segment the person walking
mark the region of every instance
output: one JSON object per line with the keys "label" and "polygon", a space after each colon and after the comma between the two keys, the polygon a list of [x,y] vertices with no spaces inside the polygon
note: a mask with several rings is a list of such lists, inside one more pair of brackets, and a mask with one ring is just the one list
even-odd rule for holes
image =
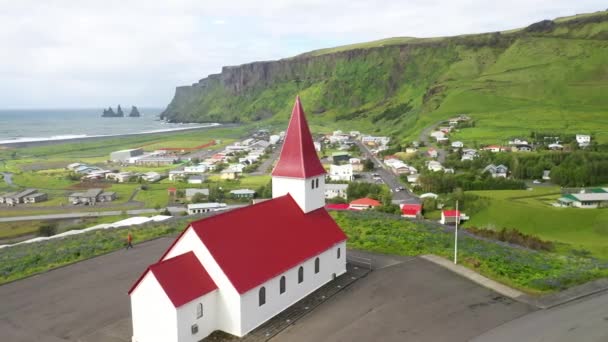
{"label": "person walking", "polygon": [[128,232],[127,241],[127,245],[126,249],[128,250],[130,248],[134,248],[132,244],[132,236],[131,232]]}

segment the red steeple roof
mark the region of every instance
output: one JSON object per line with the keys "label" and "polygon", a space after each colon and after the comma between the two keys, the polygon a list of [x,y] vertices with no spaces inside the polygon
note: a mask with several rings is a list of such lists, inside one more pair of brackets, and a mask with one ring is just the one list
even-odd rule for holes
{"label": "red steeple roof", "polygon": [[298,178],[307,178],[325,174],[326,172],[320,162],[316,152],[312,138],[299,97],[298,95],[295,102],[284,142],[278,162],[271,175],[276,176]]}

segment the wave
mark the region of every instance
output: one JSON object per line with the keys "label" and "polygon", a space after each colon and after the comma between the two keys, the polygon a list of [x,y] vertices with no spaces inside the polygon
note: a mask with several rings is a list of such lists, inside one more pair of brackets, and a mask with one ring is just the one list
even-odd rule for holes
{"label": "wave", "polygon": [[157,133],[186,130],[222,126],[218,123],[210,123],[202,125],[159,129],[142,131],[138,132],[118,134],[96,135],[79,134],[77,135],[57,135],[49,137],[23,137],[1,140],[0,141],[0,145],[16,144],[20,143],[37,142],[49,141],[81,139],[105,137],[114,137],[136,135]]}

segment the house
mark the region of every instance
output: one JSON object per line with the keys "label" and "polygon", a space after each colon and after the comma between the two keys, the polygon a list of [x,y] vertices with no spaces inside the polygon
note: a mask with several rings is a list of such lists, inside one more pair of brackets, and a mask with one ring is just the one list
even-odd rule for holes
{"label": "house", "polygon": [[445,168],[443,169],[444,173],[447,173],[454,174],[455,172],[454,168]]}
{"label": "house", "polygon": [[409,184],[410,183],[414,184],[418,183],[419,175],[420,174],[411,174],[407,176],[407,180]]}
{"label": "house", "polygon": [[332,164],[330,167],[329,178],[333,181],[354,181],[353,168],[352,164],[336,165]]}
{"label": "house", "polygon": [[347,163],[351,157],[349,153],[345,152],[336,152],[332,153],[332,160],[334,164]]}
{"label": "house", "polygon": [[281,137],[278,135],[270,135],[269,139],[269,143],[272,145],[273,145],[277,144],[280,140]]}
{"label": "house", "polygon": [[418,148],[414,147],[407,147],[405,151],[406,154],[413,154],[417,152],[418,150]]}
{"label": "house", "polygon": [[360,131],[350,131],[349,134],[349,136],[355,138],[360,136],[361,135]]}
{"label": "house", "polygon": [[245,198],[250,199],[254,197],[256,193],[256,191],[248,189],[238,189],[236,190],[232,190],[231,189],[230,194],[233,198],[236,198],[240,199]]}
{"label": "house", "polygon": [[516,144],[518,145],[513,145],[511,149],[514,152],[530,152],[534,149],[533,148],[531,145],[523,144]]}
{"label": "house", "polygon": [[474,149],[463,149],[462,152],[461,161],[467,161],[467,160],[471,161],[478,157],[478,154],[476,150]]}
{"label": "house", "polygon": [[562,145],[558,143],[551,143],[553,144],[549,144],[548,147],[551,150],[561,150],[563,149],[563,145]]}
{"label": "house", "polygon": [[90,205],[94,205],[99,202],[109,202],[114,200],[117,198],[116,193],[112,192],[105,192],[101,189],[95,188],[93,189],[89,189],[85,192],[75,193],[70,194],[68,197],[69,202],[75,205],[79,204]]}
{"label": "house", "polygon": [[427,165],[427,169],[434,172],[443,171],[444,168],[443,167],[440,162],[436,161],[429,161]]}
{"label": "house", "polygon": [[346,236],[325,209],[324,190],[325,172],[316,154],[308,126],[298,97],[296,102],[279,159],[272,173],[273,199],[257,204],[236,209],[193,222],[189,225],[156,263],[149,266],[129,290],[131,302],[133,341],[193,342],[202,340],[216,329],[240,338],[319,288],[346,272]]}
{"label": "house", "polygon": [[174,181],[182,179],[186,177],[186,172],[181,170],[171,170],[173,171],[169,171],[169,175],[168,179],[171,181]]}
{"label": "house", "polygon": [[465,220],[467,220],[470,218],[461,212],[456,210],[442,210],[441,215],[440,223],[446,225],[460,223]]}
{"label": "house", "polygon": [[438,156],[438,151],[433,148],[429,148],[427,152],[428,156],[431,158],[437,158]]}
{"label": "house", "polygon": [[502,178],[506,178],[508,173],[508,167],[505,167],[507,166],[501,164],[497,166],[493,164],[490,164],[484,168],[482,172],[482,173],[486,173],[486,172],[490,173],[493,178],[502,177]]}
{"label": "house", "polygon": [[347,196],[347,192],[348,184],[338,184],[326,183],[325,186],[325,198],[328,199],[338,197],[345,198],[345,200]]}
{"label": "house", "polygon": [[187,173],[195,174],[198,173],[204,173],[208,171],[208,166],[204,164],[199,164],[197,165],[184,167],[184,172]]}
{"label": "house", "polygon": [[45,193],[41,193],[38,192],[31,194],[24,197],[24,203],[37,203],[42,202],[48,200],[48,195]]}
{"label": "house", "polygon": [[227,169],[220,171],[221,176],[219,177],[223,180],[234,180],[238,178],[239,173],[235,171]]}
{"label": "house", "polygon": [[390,141],[390,137],[380,136],[361,136],[361,141],[363,144],[370,145],[379,145],[384,146],[388,145]]}
{"label": "house", "polygon": [[132,172],[112,172],[110,173],[106,173],[105,178],[109,180],[114,180],[120,183],[129,182],[130,179],[136,176],[136,174]]}
{"label": "house", "polygon": [[161,179],[161,175],[159,173],[155,172],[149,172],[142,174],[141,178],[145,181],[148,182],[155,182]]}
{"label": "house", "polygon": [[345,203],[332,203],[330,204],[326,204],[325,207],[328,210],[351,210],[349,204]]}
{"label": "house", "polygon": [[[26,203],[33,203],[35,202],[28,201],[27,198],[37,193],[37,189],[28,189],[18,192],[8,193],[0,196],[0,203],[6,204],[10,206],[13,206],[17,204]],[[38,202],[45,200],[41,198]]]}
{"label": "house", "polygon": [[364,169],[364,165],[361,160],[362,159],[356,158],[350,158],[349,160],[349,164],[352,165],[353,171],[356,172],[362,172]]}
{"label": "house", "polygon": [[140,157],[136,157],[129,159],[129,163],[132,163],[136,165],[153,166],[165,166],[174,164],[180,161],[180,157],[170,155],[152,154],[147,154],[149,155],[144,155]]}
{"label": "house", "polygon": [[319,142],[315,141],[314,143],[315,151],[319,152],[323,149],[322,148],[321,142]]}
{"label": "house", "polygon": [[202,184],[206,179],[207,178],[201,175],[193,175],[188,177],[188,184]]}
{"label": "house", "polygon": [[360,210],[373,209],[373,208],[381,206],[381,204],[379,201],[369,198],[362,198],[353,201],[350,203],[349,208],[353,210]]}
{"label": "house", "polygon": [[464,147],[464,146],[463,142],[459,141],[455,141],[451,143],[451,147],[456,150]]}
{"label": "house", "polygon": [[550,172],[552,171],[549,170],[544,170],[543,172],[542,179],[545,180],[551,180],[550,176]]}
{"label": "house", "polygon": [[420,218],[422,215],[422,205],[420,204],[403,204],[401,207],[402,217],[409,218]]}
{"label": "house", "polygon": [[115,162],[127,163],[131,158],[143,155],[143,153],[144,153],[142,148],[134,148],[136,149],[131,149],[116,151],[111,153],[110,156],[110,161]]}
{"label": "house", "polygon": [[432,138],[436,139],[436,140],[445,138],[445,132],[439,131],[433,131],[435,132],[431,132],[430,135]]}
{"label": "house", "polygon": [[438,195],[433,193],[425,193],[419,196],[419,198],[423,199],[428,198],[437,199],[438,197]]}
{"label": "house", "polygon": [[589,208],[608,207],[608,192],[602,189],[601,191],[588,193],[568,194],[558,199],[558,203],[562,206],[568,206],[580,208]]}
{"label": "house", "polygon": [[80,166],[84,165],[80,163],[72,163],[68,165],[67,164],[67,169],[72,171],[79,167]]}
{"label": "house", "polygon": [[584,147],[588,146],[591,142],[591,136],[589,135],[577,134],[576,136],[576,140],[579,146],[580,147]]}
{"label": "house", "polygon": [[206,197],[210,196],[209,195],[209,189],[202,189],[189,188],[185,189],[185,194],[186,200],[190,201],[195,195],[200,194]]}
{"label": "house", "polygon": [[482,150],[487,151],[494,152],[492,153],[497,153],[502,151],[506,151],[507,149],[504,148],[504,147],[496,145],[488,145],[490,146],[483,147]]}
{"label": "house", "polygon": [[508,142],[509,145],[529,145],[528,141],[521,139],[517,138]]}
{"label": "house", "polygon": [[219,211],[228,209],[225,203],[218,203],[214,202],[212,203],[202,203],[188,204],[187,209],[189,215],[199,214],[204,213]]}

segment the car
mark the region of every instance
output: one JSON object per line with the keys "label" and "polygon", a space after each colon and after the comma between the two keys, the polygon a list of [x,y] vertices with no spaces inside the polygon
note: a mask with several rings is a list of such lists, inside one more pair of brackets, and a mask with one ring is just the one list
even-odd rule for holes
{"label": "car", "polygon": [[[395,192],[397,192],[402,191],[398,188],[395,188],[394,191]],[[392,188],[391,191],[392,192],[393,192]]]}
{"label": "car", "polygon": [[540,184],[543,183],[539,180],[533,180],[533,184]]}
{"label": "car", "polygon": [[397,188],[400,190],[398,191],[404,191],[405,189],[405,187],[401,186]]}

